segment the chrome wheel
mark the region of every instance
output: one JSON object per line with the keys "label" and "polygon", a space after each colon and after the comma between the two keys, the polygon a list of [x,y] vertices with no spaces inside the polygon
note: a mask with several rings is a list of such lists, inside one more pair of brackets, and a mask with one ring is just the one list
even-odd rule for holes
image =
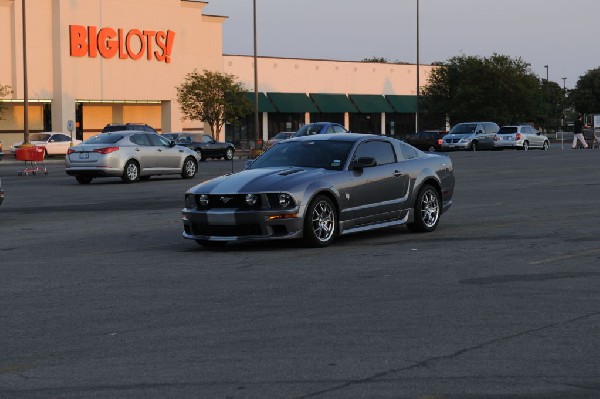
{"label": "chrome wheel", "polygon": [[549,144],[548,141],[545,141],[543,144],[543,148],[541,149],[546,150],[550,149],[549,148]]}
{"label": "chrome wheel", "polygon": [[197,171],[197,166],[195,161],[191,158],[187,158],[184,162],[183,169],[181,174],[182,178],[186,179],[194,177]]}
{"label": "chrome wheel", "polygon": [[228,160],[232,160],[234,155],[234,150],[232,148],[228,148],[226,151],[225,155],[225,159]]}
{"label": "chrome wheel", "polygon": [[419,192],[415,203],[414,214],[414,221],[407,225],[411,231],[420,232],[430,232],[434,230],[439,222],[440,212],[440,198],[436,189],[430,185],[425,185]]}
{"label": "chrome wheel", "polygon": [[526,141],[524,141],[523,146],[523,150],[527,151],[529,148],[529,143]]}
{"label": "chrome wheel", "polygon": [[125,166],[123,175],[122,176],[122,180],[126,182],[127,183],[131,183],[139,179],[139,168],[138,164],[134,161],[128,161]]}
{"label": "chrome wheel", "polygon": [[337,217],[336,210],[330,199],[324,196],[318,196],[310,204],[305,221],[305,228],[304,232],[305,238],[309,245],[314,246],[323,247],[329,245],[335,237],[337,229]]}

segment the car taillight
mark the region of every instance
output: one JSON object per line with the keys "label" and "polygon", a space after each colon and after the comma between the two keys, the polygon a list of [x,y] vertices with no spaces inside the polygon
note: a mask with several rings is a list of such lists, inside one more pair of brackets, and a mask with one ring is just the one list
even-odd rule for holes
{"label": "car taillight", "polygon": [[518,133],[516,135],[516,140],[520,140],[521,139],[521,135],[522,134]]}
{"label": "car taillight", "polygon": [[438,145],[440,145],[444,142],[443,141],[442,139],[438,139],[437,142]]}
{"label": "car taillight", "polygon": [[93,152],[99,153],[105,155],[119,150],[119,147],[115,147],[108,147],[96,149],[93,150]]}
{"label": "car taillight", "polygon": [[69,148],[67,151],[67,155],[71,154],[75,152],[72,148]]}

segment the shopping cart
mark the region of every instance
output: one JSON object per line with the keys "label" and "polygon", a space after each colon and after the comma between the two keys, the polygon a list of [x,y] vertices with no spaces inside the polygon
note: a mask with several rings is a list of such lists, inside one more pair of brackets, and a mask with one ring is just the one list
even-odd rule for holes
{"label": "shopping cart", "polygon": [[[15,159],[20,160],[25,162],[25,168],[17,173],[19,176],[24,175],[35,174],[38,172],[43,172],[44,174],[48,174],[47,168],[44,163],[45,148],[41,146],[29,146],[16,149],[15,154]],[[42,164],[38,164],[39,161]]]}

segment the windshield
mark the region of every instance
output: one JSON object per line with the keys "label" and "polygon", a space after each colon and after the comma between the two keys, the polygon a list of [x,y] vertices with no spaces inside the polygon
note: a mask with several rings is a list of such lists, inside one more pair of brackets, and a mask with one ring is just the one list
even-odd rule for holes
{"label": "windshield", "polygon": [[517,127],[515,126],[509,126],[507,127],[501,127],[498,132],[498,134],[509,134],[516,133],[517,131]]}
{"label": "windshield", "polygon": [[321,125],[320,124],[316,124],[312,123],[314,124],[308,124],[300,128],[293,136],[296,137],[311,135],[319,133],[321,129]]}
{"label": "windshield", "polygon": [[450,130],[450,134],[468,134],[475,133],[475,132],[477,125],[476,123],[462,123],[464,124],[459,124],[453,127],[451,131]]}
{"label": "windshield", "polygon": [[31,134],[29,138],[31,142],[32,141],[46,141],[50,138],[50,134]]}
{"label": "windshield", "polygon": [[279,133],[273,137],[273,139],[277,139],[282,140],[290,138],[293,133],[287,132],[281,132]]}
{"label": "windshield", "polygon": [[354,143],[350,141],[317,140],[313,141],[284,141],[277,145],[272,147],[252,163],[249,169],[289,166],[292,167],[301,167],[322,168],[330,170],[342,170],[348,156],[348,154]]}
{"label": "windshield", "polygon": [[92,137],[87,140],[84,141],[83,144],[113,144],[122,139],[123,137],[122,135],[116,134],[104,133]]}

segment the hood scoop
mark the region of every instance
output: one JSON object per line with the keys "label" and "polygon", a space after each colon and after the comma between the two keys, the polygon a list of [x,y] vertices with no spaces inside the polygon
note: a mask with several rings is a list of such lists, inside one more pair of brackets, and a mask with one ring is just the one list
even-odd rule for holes
{"label": "hood scoop", "polygon": [[290,169],[288,170],[283,171],[277,174],[281,175],[279,176],[287,176],[298,173],[303,171],[303,169]]}

